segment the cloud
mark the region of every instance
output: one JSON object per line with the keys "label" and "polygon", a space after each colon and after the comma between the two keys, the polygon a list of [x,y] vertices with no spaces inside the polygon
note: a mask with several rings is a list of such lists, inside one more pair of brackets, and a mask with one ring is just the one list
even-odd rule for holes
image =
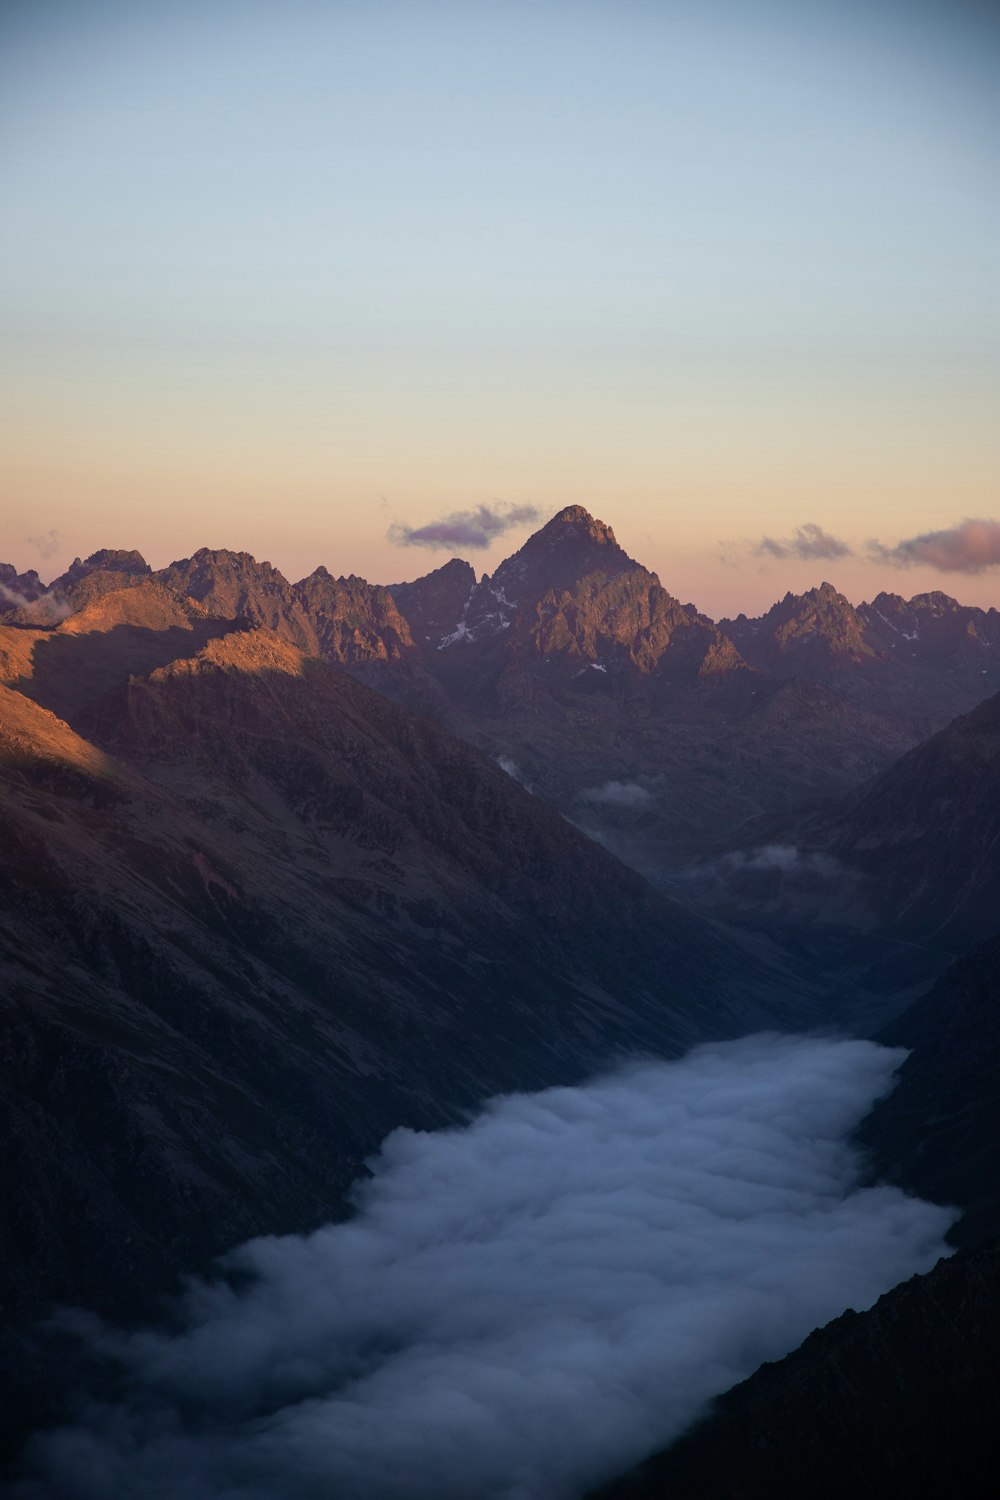
{"label": "cloud", "polygon": [[769,556],[780,559],[795,558],[805,560],[834,560],[852,555],[852,548],[844,541],[824,531],[818,524],[810,522],[796,528],[794,535],[790,538],[778,540],[765,535],[753,548],[756,556]]}
{"label": "cloud", "polygon": [[773,844],[760,847],[748,854],[740,851],[723,856],[721,863],[729,871],[776,871],[782,873],[803,873],[831,877],[841,873],[842,868],[836,859],[821,852],[803,853],[795,846]]}
{"label": "cloud", "polygon": [[501,753],[495,757],[496,764],[509,776],[528,791],[533,791],[533,788],[516,762],[510,757]]}
{"label": "cloud", "polygon": [[82,1320],[97,1353],[118,1359],[128,1372],[132,1397],[117,1406],[92,1403],[76,1426],[36,1436],[21,1500],[328,1500],[572,1500],[681,1432],[713,1397],[850,1305],[863,1309],[898,1280],[931,1268],[953,1214],[886,1187],[860,1188],[848,1137],[906,1055],[865,1041],[765,1036],[697,1049],[678,1063],[637,1062],[585,1085],[497,1099],[466,1127],[433,1133],[395,1130],[356,1193],[356,1217],[305,1236],[257,1239],[226,1257],[228,1279],[192,1283],[167,1330],[124,1333]]}
{"label": "cloud", "polygon": [[0,605],[18,609],[21,613],[25,622],[41,626],[49,626],[57,624],[74,612],[73,606],[61,595],[51,591],[47,591],[33,598],[27,596],[5,585],[0,584]]}
{"label": "cloud", "polygon": [[701,887],[702,897],[731,899],[736,896],[753,900],[773,899],[777,890],[786,891],[785,877],[791,877],[794,886],[803,889],[815,888],[816,883],[836,881],[844,888],[857,877],[834,857],[821,851],[804,851],[793,845],[770,844],[743,851],[733,851],[691,866],[680,873],[680,878],[691,886]]}
{"label": "cloud", "polygon": [[446,549],[451,548],[485,549],[495,539],[514,527],[535,522],[541,518],[541,511],[533,505],[482,504],[473,509],[454,512],[443,518],[420,527],[410,527],[400,522],[394,522],[387,533],[388,539],[397,545]]}
{"label": "cloud", "polygon": [[63,543],[63,534],[56,528],[50,528],[49,530],[36,536],[30,536],[26,538],[27,543],[36,549],[42,557],[47,559],[54,555],[59,550]]}
{"label": "cloud", "polygon": [[580,791],[581,799],[591,803],[631,807],[642,806],[650,801],[650,792],[640,784],[615,780],[611,780],[601,786]]}
{"label": "cloud", "polygon": [[969,518],[949,529],[921,534],[901,541],[890,547],[874,539],[868,543],[869,556],[875,561],[897,567],[927,566],[943,572],[957,572],[977,574],[1000,565],[1000,521]]}

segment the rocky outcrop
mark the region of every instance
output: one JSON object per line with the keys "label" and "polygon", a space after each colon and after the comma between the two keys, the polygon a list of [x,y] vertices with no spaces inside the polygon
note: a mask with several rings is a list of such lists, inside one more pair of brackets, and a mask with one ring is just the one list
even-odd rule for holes
{"label": "rocky outcrop", "polygon": [[881,653],[909,664],[935,665],[969,679],[975,687],[975,676],[990,675],[1000,644],[1000,611],[961,605],[942,591],[931,591],[906,600],[895,594],[881,593],[870,603],[859,606],[858,613],[864,624],[866,639]]}
{"label": "rocky outcrop", "polygon": [[475,571],[467,562],[453,557],[448,563],[413,582],[391,585],[389,591],[409,625],[414,640],[430,651],[440,648],[446,639],[454,635],[464,620],[477,581]]}
{"label": "rocky outcrop", "polygon": [[409,622],[401,612],[391,591],[368,583],[357,576],[334,578],[322,567],[294,586],[293,598],[310,623],[315,643],[315,653],[325,660],[351,665],[401,662],[413,653],[414,641]]}
{"label": "rocky outcrop", "polygon": [[10,564],[0,563],[0,615],[12,608],[17,608],[36,599],[45,592],[45,588],[35,570],[29,570],[24,573],[18,573],[17,569]]}
{"label": "rocky outcrop", "polygon": [[281,634],[304,650],[312,652],[317,648],[316,632],[301,601],[295,598],[291,585],[281,572],[268,562],[259,562],[249,553],[201,548],[189,558],[173,563],[158,573],[158,579],[167,586],[198,601],[209,614],[226,619],[244,618]]}
{"label": "rocky outcrop", "polygon": [[747,659],[755,665],[785,675],[807,675],[816,679],[840,667],[860,664],[878,656],[865,638],[865,625],[862,616],[830,583],[824,582],[820,587],[799,595],[788,594],[760,619],[752,620],[742,615],[736,619],[720,621],[720,627],[738,646]]}

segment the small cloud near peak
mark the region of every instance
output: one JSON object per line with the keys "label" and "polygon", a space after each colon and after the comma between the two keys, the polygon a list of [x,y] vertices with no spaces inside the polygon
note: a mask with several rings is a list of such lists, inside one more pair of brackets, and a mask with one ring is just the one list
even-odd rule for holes
{"label": "small cloud near peak", "polygon": [[852,555],[853,550],[849,544],[827,532],[817,523],[809,522],[797,527],[791,538],[777,539],[766,535],[753,547],[754,555],[761,557],[773,557],[777,559],[834,560]]}
{"label": "small cloud near peak", "polygon": [[493,503],[480,505],[467,510],[455,512],[419,527],[412,527],[398,521],[392,523],[387,533],[388,539],[396,545],[446,549],[456,548],[484,549],[498,537],[517,526],[534,523],[540,519],[541,513],[537,507],[529,504],[517,505]]}

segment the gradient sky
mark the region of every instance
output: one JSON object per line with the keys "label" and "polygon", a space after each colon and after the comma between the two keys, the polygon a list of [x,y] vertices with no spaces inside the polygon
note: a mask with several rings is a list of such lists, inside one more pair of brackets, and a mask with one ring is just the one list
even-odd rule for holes
{"label": "gradient sky", "polygon": [[[1000,29],[988,5],[892,0],[434,4],[7,0],[0,11],[0,315],[5,353],[0,388],[0,558],[48,575],[100,545],[138,546],[155,566],[205,545],[246,548],[297,578],[318,563],[385,582],[427,571],[448,556],[394,546],[385,537],[392,520],[416,526],[479,503],[589,506],[671,590],[718,616],[829,577],[854,598],[940,587],[969,602],[1000,603],[1000,567],[974,576],[872,564],[758,559],[749,544],[813,521],[858,546],[1000,515]],[[523,526],[469,560],[488,570],[531,529]]]}

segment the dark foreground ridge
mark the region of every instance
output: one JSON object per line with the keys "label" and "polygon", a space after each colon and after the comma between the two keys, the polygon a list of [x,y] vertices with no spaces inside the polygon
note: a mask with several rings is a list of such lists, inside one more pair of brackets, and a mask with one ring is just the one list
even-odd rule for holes
{"label": "dark foreground ridge", "polygon": [[779,1362],[766,1365],[719,1400],[710,1416],[675,1445],[593,1496],[591,1500],[794,1500],[844,1500],[845,1496],[898,1500],[925,1495],[941,1500],[982,1500],[995,1495],[1000,1463],[1000,1379],[996,1368],[1000,1338],[1000,1246],[995,1244],[939,1262],[933,1271],[901,1284],[862,1315],[849,1311],[808,1338],[801,1347]]}

